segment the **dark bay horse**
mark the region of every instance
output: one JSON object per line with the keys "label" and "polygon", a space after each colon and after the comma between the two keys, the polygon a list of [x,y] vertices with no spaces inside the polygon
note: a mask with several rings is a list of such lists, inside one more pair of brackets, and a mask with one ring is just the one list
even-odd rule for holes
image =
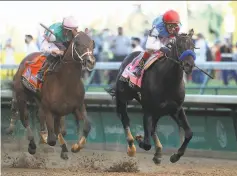
{"label": "dark bay horse", "polygon": [[122,63],[117,78],[115,86],[107,89],[105,89],[110,95],[116,97],[116,110],[118,115],[121,120],[127,139],[128,145],[127,154],[130,156],[134,156],[136,152],[136,148],[134,144],[134,139],[130,130],[130,121],[127,112],[127,105],[128,101],[135,99],[142,105],[143,113],[144,139],[140,136],[135,137],[139,145],[139,147],[145,150],[150,150],[151,146],[150,137],[152,137],[155,144],[155,152],[153,160],[158,165],[161,161],[161,154],[162,146],[156,132],[158,119],[159,120],[162,116],[169,115],[177,122],[178,126],[183,128],[185,133],[185,138],[182,145],[178,150],[178,153],[171,156],[170,161],[174,163],[177,162],[184,153],[187,146],[192,137],[193,134],[182,106],[185,98],[185,87],[183,79],[183,71],[187,74],[191,74],[194,67],[195,54],[194,51],[195,46],[192,40],[193,30],[190,30],[189,34],[180,34],[170,42],[171,48],[170,56],[166,56],[156,61],[145,71],[142,82],[142,87],[138,90],[130,87],[128,83],[121,80],[121,76],[126,66],[134,60],[141,52],[134,52],[127,56]]}
{"label": "dark bay horse", "polygon": [[56,143],[56,134],[62,148],[61,155],[62,159],[68,159],[67,154],[68,150],[60,130],[60,117],[64,116],[70,113],[73,113],[78,122],[83,115],[84,123],[83,134],[77,143],[73,145],[71,151],[76,152],[80,151],[84,146],[91,127],[90,122],[87,116],[84,101],[85,91],[81,77],[82,71],[82,67],[86,67],[88,70],[92,70],[95,65],[95,57],[93,56],[94,42],[85,32],[79,32],[73,39],[63,56],[55,67],[53,72],[49,73],[46,73],[45,78],[46,77],[41,89],[40,94],[35,93],[26,88],[23,82],[22,74],[25,68],[26,61],[31,61],[42,53],[33,53],[25,57],[21,63],[13,79],[13,95],[14,105],[19,113],[20,119],[23,125],[27,129],[28,135],[29,145],[28,149],[29,153],[34,154],[36,151],[36,146],[33,134],[29,124],[27,105],[27,101],[35,101],[39,109],[39,115],[41,126],[46,122],[48,133],[47,142],[50,146],[54,146]]}

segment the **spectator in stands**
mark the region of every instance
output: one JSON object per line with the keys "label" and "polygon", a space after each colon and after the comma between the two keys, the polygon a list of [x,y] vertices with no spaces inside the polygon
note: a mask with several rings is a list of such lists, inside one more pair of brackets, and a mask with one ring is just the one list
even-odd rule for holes
{"label": "spectator in stands", "polygon": [[[111,48],[114,58],[113,56],[113,61],[116,62],[122,62],[125,57],[131,52],[131,47],[130,42],[131,44],[129,37],[125,36],[123,33],[123,29],[122,27],[118,27],[118,34],[114,39],[112,42]],[[117,70],[115,71],[111,71],[109,75],[109,79],[108,84],[109,84],[116,80],[116,77],[118,72]]]}
{"label": "spectator in stands", "polygon": [[[102,41],[101,37],[97,34],[96,35],[96,31],[93,29],[92,28],[89,32],[89,34],[94,41],[95,43],[95,47],[93,53],[96,59],[96,62],[99,62],[101,59],[100,58],[102,50],[103,50],[102,45]],[[101,80],[100,76],[100,72],[101,71],[97,70],[96,69],[94,77],[92,81],[92,83],[100,84]]]}
{"label": "spectator in stands", "polygon": [[[221,42],[220,40],[216,40],[213,47],[212,48],[213,55],[214,57],[214,61],[219,62],[221,61],[221,55],[220,50]],[[215,70],[215,79],[216,79],[220,80],[221,78],[221,71],[219,70]]]}
{"label": "spectator in stands", "polygon": [[[221,62],[231,62],[233,61],[232,56],[233,56],[232,53],[232,49],[229,39],[230,38],[226,38],[225,37],[224,42],[220,49],[221,57]],[[237,85],[237,75],[236,70],[223,70],[222,72],[222,76],[224,85],[226,85],[226,87],[229,83],[228,76],[231,75],[235,80]]]}
{"label": "spectator in stands", "polygon": [[[197,37],[195,41],[195,47],[199,49],[195,49],[196,57],[196,61],[194,62],[199,63],[205,63],[207,60],[207,54],[206,56],[207,50],[207,43],[204,37],[201,33],[197,34]],[[204,78],[204,76],[202,72],[198,70],[194,70],[192,76],[192,78],[193,82],[201,84],[203,82]]]}
{"label": "spectator in stands", "polygon": [[141,46],[141,42],[140,38],[136,37],[132,37],[131,45],[132,49],[132,52],[139,51],[144,51],[144,50]]}
{"label": "spectator in stands", "polygon": [[88,36],[89,34],[89,29],[87,28],[85,28],[85,32]]}
{"label": "spectator in stands", "polygon": [[25,48],[26,55],[28,55],[34,52],[39,52],[39,50],[36,44],[33,40],[33,39],[32,35],[27,35],[29,34],[25,35],[25,45],[26,43]]}
{"label": "spectator in stands", "polygon": [[[5,44],[4,51],[5,49],[5,64],[11,65],[16,64],[15,61],[14,52],[15,50],[13,46],[12,45],[12,39],[11,38],[7,39],[7,40]],[[13,68],[12,70],[7,70],[6,76],[8,77],[6,78],[10,78],[10,76],[13,76],[14,72]]]}
{"label": "spectator in stands", "polygon": [[101,35],[102,43],[103,52],[102,53],[103,56],[102,56],[101,60],[106,61],[113,58],[113,56],[110,46],[112,45],[113,37],[111,31],[107,28],[103,30]]}
{"label": "spectator in stands", "polygon": [[123,29],[124,28],[120,27],[118,29],[118,34],[114,39],[111,46],[112,51],[114,55],[114,61],[121,61],[119,62],[123,61],[124,58],[131,52],[131,48],[130,43],[131,43],[129,37],[125,36],[123,33]]}

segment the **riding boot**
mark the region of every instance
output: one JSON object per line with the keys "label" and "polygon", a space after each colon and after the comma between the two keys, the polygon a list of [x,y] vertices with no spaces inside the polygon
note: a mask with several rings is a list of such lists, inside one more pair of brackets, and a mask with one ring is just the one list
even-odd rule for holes
{"label": "riding boot", "polygon": [[43,65],[38,72],[36,76],[37,79],[42,82],[45,81],[43,79],[44,73],[49,64],[48,60],[46,59],[44,63],[43,64]]}
{"label": "riding boot", "polygon": [[51,61],[52,63],[52,61],[55,57],[53,55],[49,54],[46,58],[45,63],[44,61],[43,65],[38,72],[38,74],[37,74],[36,78],[42,82],[44,81],[43,78],[44,73],[46,69],[50,64]]}
{"label": "riding boot", "polygon": [[133,73],[135,76],[140,77],[141,75],[141,73],[144,67],[145,63],[150,56],[150,54],[146,52],[145,52],[143,56],[139,62],[139,63],[136,67],[134,72]]}

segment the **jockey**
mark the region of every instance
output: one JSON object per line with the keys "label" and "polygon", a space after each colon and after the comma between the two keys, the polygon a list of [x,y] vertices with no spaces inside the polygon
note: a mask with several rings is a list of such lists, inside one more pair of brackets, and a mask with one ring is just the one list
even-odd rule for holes
{"label": "jockey", "polygon": [[180,19],[179,15],[176,11],[172,10],[168,10],[170,11],[167,11],[162,15],[158,17],[154,20],[152,24],[152,28],[146,42],[146,50],[143,55],[143,56],[138,65],[133,73],[135,76],[139,77],[141,76],[141,72],[143,68],[146,61],[150,56],[153,53],[157,51],[161,51],[162,53],[169,54],[170,50],[169,48],[165,46],[169,43],[169,39],[173,37],[179,32],[180,28]]}
{"label": "jockey", "polygon": [[[53,35],[50,31],[46,30],[44,34],[44,40],[42,44],[40,49],[47,57],[42,67],[39,71],[36,77],[42,82],[43,82],[43,75],[45,70],[49,64],[50,61],[55,61],[55,59],[64,54],[64,52],[73,38],[77,35],[77,29],[78,27],[77,22],[74,17],[70,16],[65,18],[64,18],[62,23],[56,23],[52,24],[49,28],[54,34]],[[50,65],[55,65],[53,64],[52,64]]]}

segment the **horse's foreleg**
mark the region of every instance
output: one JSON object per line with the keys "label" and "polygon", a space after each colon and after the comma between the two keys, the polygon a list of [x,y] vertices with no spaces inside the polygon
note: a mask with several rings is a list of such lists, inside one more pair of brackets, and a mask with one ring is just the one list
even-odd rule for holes
{"label": "horse's foreleg", "polygon": [[185,133],[185,137],[184,141],[181,146],[178,150],[178,153],[177,154],[173,154],[170,158],[170,161],[173,163],[177,162],[180,158],[182,156],[183,156],[186,149],[188,145],[188,144],[192,138],[193,134],[193,133],[188,122],[187,117],[185,113],[183,108],[181,108],[178,114],[178,119],[181,121],[182,125],[183,128]]}
{"label": "horse's foreleg", "polygon": [[55,117],[54,122],[54,127],[55,133],[58,137],[58,140],[62,149],[61,151],[61,155],[60,155],[62,159],[67,160],[68,158],[68,151],[67,146],[64,139],[60,128],[61,128],[61,117],[57,118],[59,117]]}
{"label": "horse's foreleg", "polygon": [[80,150],[85,147],[83,146],[86,144],[86,140],[88,136],[91,129],[91,123],[87,115],[87,110],[86,112],[85,104],[83,104],[81,108],[82,109],[77,109],[74,114],[76,119],[78,131],[79,134],[79,120],[82,119],[84,120],[83,131],[83,133],[78,142],[79,143],[73,144],[73,145],[71,149],[71,151],[75,153],[80,151]]}
{"label": "horse's foreleg", "polygon": [[144,140],[142,136],[136,136],[136,140],[138,143],[140,148],[141,148],[147,151],[151,149],[151,144],[150,140],[152,125],[152,116],[146,113],[145,113],[143,117],[143,121],[144,133]]}
{"label": "horse's foreleg", "polygon": [[66,132],[65,120],[65,116],[62,116],[60,119],[60,124],[61,134],[64,136],[66,136],[67,133]]}
{"label": "horse's foreleg", "polygon": [[158,117],[153,116],[152,119],[152,128],[151,135],[153,139],[155,146],[155,153],[153,158],[153,162],[156,164],[160,164],[161,163],[162,155],[162,149],[163,147],[160,141],[156,132],[157,127],[157,123],[160,117],[156,118]]}
{"label": "horse's foreleg", "polygon": [[176,114],[172,114],[171,116],[173,120],[177,123],[179,129],[180,143],[183,143],[184,141],[184,134],[185,136],[184,131],[181,124],[180,119],[178,119],[178,115]]}
{"label": "horse's foreleg", "polygon": [[56,139],[54,127],[54,117],[52,113],[48,111],[45,111],[44,109],[44,113],[46,120],[46,122],[48,133],[47,143],[51,146],[55,146],[56,144]]}
{"label": "horse's foreleg", "polygon": [[40,127],[40,143],[47,144],[47,140],[48,134],[46,127],[45,120],[46,122],[45,114],[43,112],[42,108],[39,108],[38,115],[39,115]]}
{"label": "horse's foreleg", "polygon": [[28,113],[27,108],[26,99],[23,98],[25,98],[23,94],[22,96],[22,92],[21,95],[17,96],[18,98],[17,103],[19,110],[20,119],[22,123],[23,126],[27,129],[27,133],[28,139],[30,142],[28,148],[28,152],[31,154],[35,154],[36,152],[36,145],[34,139],[33,133],[30,127],[29,122]]}
{"label": "horse's foreleg", "polygon": [[117,97],[116,102],[117,100],[117,114],[118,114],[120,119],[121,119],[122,124],[125,131],[125,133],[127,140],[128,146],[127,151],[127,155],[131,157],[135,156],[136,152],[136,148],[134,144],[134,139],[131,133],[130,128],[130,120],[127,113],[127,103],[125,102],[120,101],[118,96],[115,97]]}

